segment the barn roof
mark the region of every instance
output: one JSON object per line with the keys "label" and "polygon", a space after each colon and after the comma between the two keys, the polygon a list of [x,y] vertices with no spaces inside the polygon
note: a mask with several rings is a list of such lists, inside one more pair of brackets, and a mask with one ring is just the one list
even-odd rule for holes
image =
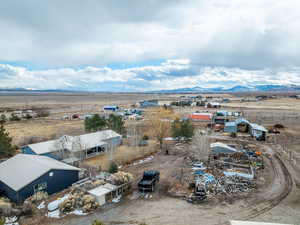
{"label": "barn roof", "polygon": [[[92,133],[85,134],[77,136],[66,136],[68,135],[63,136],[59,139],[43,142],[27,145],[37,154],[44,154],[57,151],[62,148],[62,144],[60,143],[64,143],[64,148],[65,148],[71,151],[79,151],[83,149],[87,149],[99,146],[102,146],[106,144],[104,141],[115,137],[121,137],[121,135],[112,130],[103,130],[105,131],[100,131]],[[81,146],[78,145],[80,144]]]}
{"label": "barn roof", "polygon": [[250,123],[247,119],[241,117],[241,118],[236,119],[235,121],[236,125],[237,125],[241,123],[251,124]]}
{"label": "barn roof", "polygon": [[80,169],[69,165],[48,157],[44,156],[24,154],[19,154],[7,160],[0,164],[0,181],[4,183],[11,188],[16,191],[18,191],[38,178],[47,172],[51,170],[69,170],[80,171]]}
{"label": "barn roof", "polygon": [[211,121],[211,120],[213,116],[211,113],[194,113],[190,115],[189,118],[193,120],[206,121]]}

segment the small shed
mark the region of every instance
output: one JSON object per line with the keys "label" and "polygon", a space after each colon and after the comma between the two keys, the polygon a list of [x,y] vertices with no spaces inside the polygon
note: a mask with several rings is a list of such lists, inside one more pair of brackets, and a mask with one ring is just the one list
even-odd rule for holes
{"label": "small shed", "polygon": [[55,193],[67,188],[78,181],[80,169],[48,157],[44,156],[24,154],[19,154],[11,158],[0,164],[0,191],[6,196],[14,202],[22,202],[35,193],[41,191],[51,194]]}
{"label": "small shed", "polygon": [[243,132],[247,133],[249,131],[250,123],[247,119],[241,117],[241,118],[236,119],[235,122],[237,127],[237,131],[239,132]]}
{"label": "small shed", "polygon": [[109,200],[113,199],[118,194],[117,191],[118,187],[114,185],[107,183],[104,185],[102,185],[87,192],[92,195],[96,198],[99,205],[103,205]]}
{"label": "small shed", "polygon": [[225,123],[224,132],[232,133],[236,133],[237,131],[237,126],[235,122],[227,122]]}
{"label": "small shed", "polygon": [[263,142],[266,138],[266,133],[268,132],[267,129],[260,125],[253,123],[251,123],[250,126],[250,132],[251,136],[255,137],[258,140],[262,140]]}

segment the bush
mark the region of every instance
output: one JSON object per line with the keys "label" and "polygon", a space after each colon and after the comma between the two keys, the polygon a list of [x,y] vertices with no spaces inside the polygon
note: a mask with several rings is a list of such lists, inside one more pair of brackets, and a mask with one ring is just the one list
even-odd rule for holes
{"label": "bush", "polygon": [[7,120],[6,116],[3,114],[0,116],[0,123],[5,123]]}
{"label": "bush", "polygon": [[10,121],[20,121],[21,119],[21,118],[15,115],[13,115],[10,117]]}
{"label": "bush", "polygon": [[104,223],[98,220],[94,220],[92,224],[90,225],[106,225]]}
{"label": "bush", "polygon": [[5,218],[0,218],[0,225],[5,225]]}
{"label": "bush", "polygon": [[109,169],[109,173],[117,173],[118,171],[118,166],[115,162],[111,162]]}
{"label": "bush", "polygon": [[107,120],[106,122],[105,118],[101,117],[97,114],[96,114],[89,118],[87,117],[84,122],[86,132],[87,131],[98,131],[104,129],[107,125]]}
{"label": "bush", "polygon": [[143,140],[149,140],[149,137],[146,135],[144,135],[142,139]]}
{"label": "bush", "polygon": [[50,115],[49,111],[45,110],[38,110],[37,113],[37,117],[48,117]]}

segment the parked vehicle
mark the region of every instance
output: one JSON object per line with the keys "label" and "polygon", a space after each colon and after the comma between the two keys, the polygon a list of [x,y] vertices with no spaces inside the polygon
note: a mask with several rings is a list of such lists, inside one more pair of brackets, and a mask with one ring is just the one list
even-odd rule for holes
{"label": "parked vehicle", "polygon": [[155,170],[149,170],[144,172],[142,179],[138,182],[138,185],[139,191],[148,191],[153,192],[155,188],[155,185],[159,182],[160,176],[160,172]]}

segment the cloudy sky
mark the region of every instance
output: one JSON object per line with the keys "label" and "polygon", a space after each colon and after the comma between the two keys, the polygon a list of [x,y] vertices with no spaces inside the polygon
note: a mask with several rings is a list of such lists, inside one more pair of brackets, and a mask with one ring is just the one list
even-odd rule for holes
{"label": "cloudy sky", "polygon": [[205,87],[266,84],[300,84],[300,0],[294,0],[162,0],[53,0],[49,1],[31,0],[2,0],[0,6],[0,87],[5,88],[19,87],[37,89],[59,89],[97,91],[139,91],[169,89],[198,86]]}

